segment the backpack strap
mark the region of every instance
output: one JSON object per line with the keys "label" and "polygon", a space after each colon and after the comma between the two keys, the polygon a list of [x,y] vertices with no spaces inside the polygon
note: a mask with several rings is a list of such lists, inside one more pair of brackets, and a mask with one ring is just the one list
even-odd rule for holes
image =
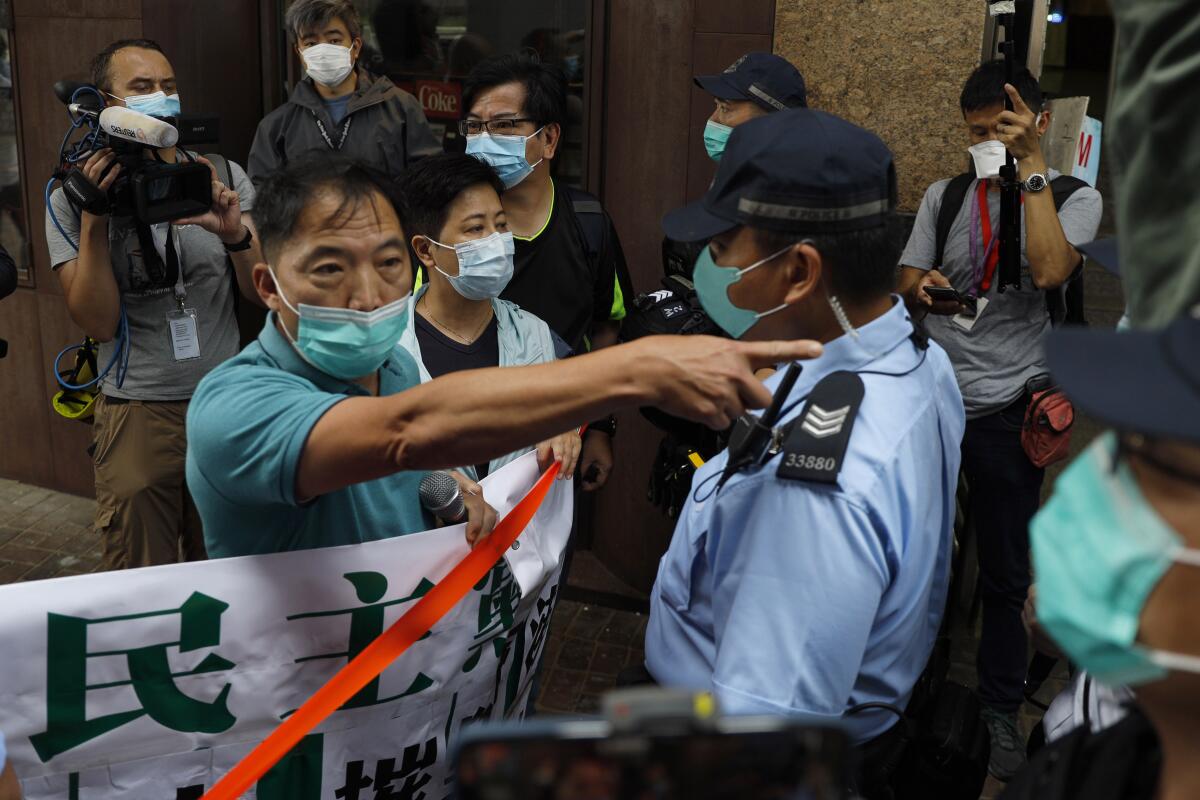
{"label": "backpack strap", "polygon": [[221,181],[230,189],[235,190],[234,183],[234,179],[229,161],[224,156],[214,153],[210,153],[203,156],[213,164]]}
{"label": "backpack strap", "polygon": [[581,229],[590,258],[594,263],[598,260],[603,249],[605,234],[605,220],[603,206],[597,198],[589,193],[572,186],[565,186],[565,190]]}
{"label": "backpack strap", "polygon": [[[1054,326],[1062,324],[1086,326],[1087,322],[1084,313],[1083,260],[1064,284],[1058,290],[1050,290],[1045,293],[1047,311]],[[1077,191],[1088,186],[1086,182],[1076,177],[1068,175],[1060,175],[1050,182],[1050,186],[1056,211],[1060,211],[1069,198]]]}
{"label": "backpack strap", "polygon": [[965,200],[971,184],[975,179],[974,173],[962,173],[951,179],[942,196],[941,203],[936,221],[934,269],[941,269],[944,259],[945,246],[948,240],[950,230]]}

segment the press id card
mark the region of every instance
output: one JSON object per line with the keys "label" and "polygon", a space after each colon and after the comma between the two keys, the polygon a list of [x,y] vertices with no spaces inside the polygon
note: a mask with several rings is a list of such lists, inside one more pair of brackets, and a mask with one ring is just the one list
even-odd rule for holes
{"label": "press id card", "polygon": [[201,354],[198,337],[197,312],[192,308],[183,308],[173,310],[167,314],[167,320],[175,361],[181,361],[199,358]]}
{"label": "press id card", "polygon": [[984,297],[979,297],[976,302],[976,307],[974,315],[969,315],[960,313],[952,317],[951,321],[966,331],[970,331],[973,327],[988,305],[988,299]]}

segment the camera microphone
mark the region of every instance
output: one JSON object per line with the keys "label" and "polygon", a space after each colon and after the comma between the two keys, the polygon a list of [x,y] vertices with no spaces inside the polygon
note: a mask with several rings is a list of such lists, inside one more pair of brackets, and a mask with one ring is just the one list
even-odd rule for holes
{"label": "camera microphone", "polygon": [[100,126],[107,135],[135,142],[153,148],[169,148],[175,146],[179,138],[178,130],[170,124],[154,117],[119,106],[111,106],[103,109],[99,115]]}
{"label": "camera microphone", "polygon": [[458,482],[446,471],[430,472],[420,482],[418,491],[422,506],[436,517],[450,523],[464,522],[467,515]]}

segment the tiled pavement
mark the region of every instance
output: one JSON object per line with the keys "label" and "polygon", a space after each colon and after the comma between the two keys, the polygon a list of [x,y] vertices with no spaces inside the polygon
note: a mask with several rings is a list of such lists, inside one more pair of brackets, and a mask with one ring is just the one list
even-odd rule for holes
{"label": "tiled pavement", "polygon": [[99,570],[100,564],[100,541],[92,529],[94,501],[0,478],[0,584],[80,574]]}

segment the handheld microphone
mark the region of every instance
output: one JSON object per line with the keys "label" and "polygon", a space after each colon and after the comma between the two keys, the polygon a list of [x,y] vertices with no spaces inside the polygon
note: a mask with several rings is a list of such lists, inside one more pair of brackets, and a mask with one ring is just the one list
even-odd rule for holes
{"label": "handheld microphone", "polygon": [[154,117],[119,106],[111,106],[103,109],[99,116],[100,126],[107,135],[135,142],[154,148],[167,148],[175,146],[179,137],[178,130],[170,124]]}
{"label": "handheld microphone", "polygon": [[419,495],[422,506],[437,518],[453,523],[465,521],[467,514],[458,483],[449,473],[440,471],[430,473],[420,480]]}

